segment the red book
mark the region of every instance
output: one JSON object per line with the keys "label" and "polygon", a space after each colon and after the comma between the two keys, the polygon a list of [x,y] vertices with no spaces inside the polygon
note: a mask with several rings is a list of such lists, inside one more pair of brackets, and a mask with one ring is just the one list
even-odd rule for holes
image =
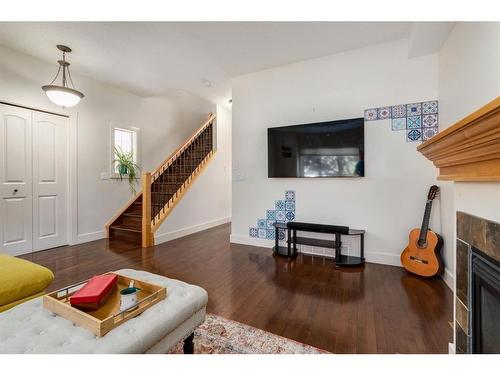
{"label": "red book", "polygon": [[70,297],[70,305],[86,310],[96,310],[105,303],[107,299],[116,288],[118,276],[115,274],[105,274],[107,275],[94,276],[80,289]]}

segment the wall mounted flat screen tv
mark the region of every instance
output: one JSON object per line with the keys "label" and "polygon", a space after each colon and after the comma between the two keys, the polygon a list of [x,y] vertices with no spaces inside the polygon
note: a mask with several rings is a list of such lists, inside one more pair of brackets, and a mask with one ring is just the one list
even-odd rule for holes
{"label": "wall mounted flat screen tv", "polygon": [[268,177],[364,177],[364,119],[360,118],[350,119],[272,128],[268,128]]}

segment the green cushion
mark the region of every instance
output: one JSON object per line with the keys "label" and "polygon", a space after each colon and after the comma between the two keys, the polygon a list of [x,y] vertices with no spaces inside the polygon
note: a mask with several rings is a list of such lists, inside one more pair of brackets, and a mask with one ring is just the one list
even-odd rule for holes
{"label": "green cushion", "polygon": [[18,300],[23,299],[41,292],[53,281],[54,277],[53,272],[44,267],[31,262],[4,254],[0,254],[0,306],[6,305]]}

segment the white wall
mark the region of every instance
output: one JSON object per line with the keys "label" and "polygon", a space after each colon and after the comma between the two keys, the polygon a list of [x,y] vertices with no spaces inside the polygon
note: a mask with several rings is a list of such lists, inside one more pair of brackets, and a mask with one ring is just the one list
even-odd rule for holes
{"label": "white wall", "polygon": [[[500,94],[500,28],[500,23],[457,23],[441,50],[439,54],[439,75],[440,121],[442,127],[446,128],[482,106],[496,97]],[[483,183],[469,182],[446,183],[446,188],[449,196],[453,197],[452,207],[445,212],[446,233],[454,238],[454,242],[446,244],[447,264],[453,263],[453,277],[455,272],[456,211],[462,211],[494,221],[500,222],[500,183],[496,182]]]}
{"label": "white wall", "polygon": [[[141,128],[143,170],[151,170],[203,123],[209,113],[217,110],[215,105],[185,93],[179,93],[159,98],[144,98],[128,93],[92,79],[74,74],[73,78],[76,85],[86,96],[77,107],[64,110],[52,104],[40,88],[52,79],[56,71],[56,62],[49,64],[0,45],[0,100],[70,115],[71,130],[70,149],[71,165],[70,172],[71,188],[70,207],[73,213],[71,223],[72,228],[70,242],[83,242],[104,237],[103,226],[130,197],[127,183],[114,180],[100,180],[100,172],[110,172],[110,125],[135,126]],[[227,174],[217,182],[200,177],[193,188],[185,197],[186,203],[177,207],[173,216],[166,220],[159,232],[164,234],[170,231],[192,230],[203,224],[225,222],[230,215],[230,195],[226,196],[218,206],[212,200],[205,204],[205,210],[199,209],[201,199],[207,196],[215,196],[221,191],[230,190]],[[231,120],[223,111],[218,124],[222,129],[219,144],[219,152],[204,174],[230,168],[229,145]],[[192,214],[185,218],[179,211],[185,209],[190,210]]]}
{"label": "white wall", "polygon": [[[458,23],[444,45],[439,55],[439,88],[441,109],[440,116],[441,125],[449,126],[500,95],[500,23]],[[458,182],[454,184],[455,200],[455,208],[481,217],[500,222],[500,183],[486,183]]]}
{"label": "white wall", "polygon": [[[439,75],[440,123],[442,128],[446,128],[489,102],[500,94],[500,28],[500,23],[457,23],[441,50],[439,54]],[[462,211],[492,220],[500,222],[500,183],[455,182],[446,184],[446,189],[453,198],[452,209],[446,211],[445,221],[447,225],[446,232],[455,239],[455,211]],[[455,243],[448,243],[446,250],[448,263],[455,263]]]}
{"label": "white wall", "polygon": [[[270,127],[347,118],[362,117],[364,109],[380,106],[401,104],[438,98],[438,64],[437,55],[408,59],[407,40],[402,40],[281,67],[239,77],[233,80],[233,174],[245,175],[245,181],[233,181],[232,241],[236,242],[271,245],[271,241],[251,239],[248,235],[248,228],[256,225],[255,220],[264,216],[266,208],[271,208],[287,189],[295,190],[297,197],[296,220],[346,225],[367,230],[365,249],[368,261],[399,265],[399,256],[406,244],[409,229],[420,226],[429,185],[436,183],[436,168],[416,150],[417,143],[407,143],[404,132],[391,132],[390,120],[365,122],[366,174],[365,178],[295,179],[279,178],[271,179],[267,177],[267,150],[266,129]],[[440,203],[438,200],[431,224],[436,231],[441,232]]]}
{"label": "white wall", "polygon": [[217,151],[214,158],[178,204],[170,216],[155,234],[156,243],[160,243],[220,224],[230,222],[231,209],[231,112],[221,106],[217,106]]}

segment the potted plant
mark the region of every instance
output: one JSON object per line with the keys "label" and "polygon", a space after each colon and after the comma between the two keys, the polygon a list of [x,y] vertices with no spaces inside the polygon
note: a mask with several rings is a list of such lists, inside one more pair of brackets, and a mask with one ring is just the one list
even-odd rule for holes
{"label": "potted plant", "polygon": [[132,194],[136,194],[135,181],[137,173],[140,169],[134,161],[132,152],[125,152],[119,147],[114,147],[115,158],[112,163],[117,169],[119,177],[121,181],[125,176],[128,180],[130,189]]}

